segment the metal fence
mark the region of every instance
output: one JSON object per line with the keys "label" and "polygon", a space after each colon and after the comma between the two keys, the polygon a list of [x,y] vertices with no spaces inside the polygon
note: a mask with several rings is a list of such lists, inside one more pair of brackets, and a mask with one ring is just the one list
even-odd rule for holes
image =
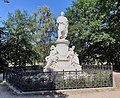
{"label": "metal fence", "polygon": [[3,76],[5,81],[11,85],[18,90],[22,92],[35,91],[53,90],[74,89],[89,88],[106,87],[112,87],[113,85],[113,81],[112,76],[113,78],[112,71],[112,66],[108,65],[82,65],[82,70],[68,71],[64,71],[48,72],[43,72],[43,68],[39,66],[33,66],[27,67],[29,66],[23,67],[5,67],[4,70],[4,74]]}

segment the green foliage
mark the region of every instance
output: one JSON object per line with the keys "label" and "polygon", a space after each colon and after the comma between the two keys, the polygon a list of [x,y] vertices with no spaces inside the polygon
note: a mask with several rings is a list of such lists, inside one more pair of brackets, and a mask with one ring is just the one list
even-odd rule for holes
{"label": "green foliage", "polygon": [[3,67],[6,66],[8,66],[8,63],[5,57],[6,57],[5,51],[5,47],[6,48],[4,44],[5,38],[5,37],[7,34],[8,33],[4,32],[5,28],[1,27],[0,28],[0,72],[4,71],[3,70]]}
{"label": "green foliage", "polygon": [[111,36],[114,40],[114,44],[111,45],[111,43],[108,48],[112,53],[112,55],[111,55],[110,51],[108,54],[110,54],[109,57],[111,57],[111,62],[116,65],[120,65],[120,1],[118,0],[99,0],[98,4],[99,6],[99,10],[100,8],[99,12],[98,17],[102,19],[103,21],[103,26],[104,24],[103,30]]}
{"label": "green foliage", "polygon": [[46,62],[44,61],[46,56],[48,55],[50,50],[49,51],[51,43],[53,43],[54,40],[56,35],[55,30],[56,32],[55,27],[56,29],[55,22],[55,17],[54,15],[47,6],[42,6],[44,7],[39,7],[36,13],[33,13],[32,20],[32,29],[34,32],[34,39],[33,37],[34,45],[34,49],[39,55],[40,59],[37,61]]}
{"label": "green foliage", "polygon": [[38,8],[37,12],[33,13],[33,15],[32,16],[28,15],[27,11],[25,11],[21,12],[20,10],[16,10],[15,13],[8,13],[8,19],[5,21],[3,21],[4,28],[0,28],[0,50],[1,56],[0,54],[0,59],[3,63],[3,60],[5,63],[8,62],[16,66],[18,65],[21,66],[28,64],[36,64],[36,62],[44,62],[46,55],[50,54],[49,53],[50,44],[53,43],[54,39],[55,39],[56,35],[55,17],[48,7],[47,6],[43,6],[43,7]]}
{"label": "green foliage", "polygon": [[96,19],[96,13],[95,8],[96,4],[96,0],[78,0],[74,2],[73,2],[72,6],[67,9],[66,15],[69,21],[69,32],[70,32],[68,36],[68,38],[71,42],[71,45],[75,45],[76,47],[76,51],[79,53],[80,57],[80,62],[82,63],[85,58],[85,57],[84,53],[87,46],[87,45],[91,44],[93,40],[96,36],[97,33],[99,35],[100,26],[101,22],[100,21]]}
{"label": "green foliage", "polygon": [[[114,61],[116,58],[116,56],[114,55],[115,51],[116,50],[114,50],[116,46],[115,47],[116,40],[120,39],[119,38],[119,34],[118,32],[120,31],[118,28],[117,30],[115,29],[120,27],[118,24],[120,23],[115,23],[115,22],[119,22],[119,20],[114,21],[114,20],[113,15],[114,17],[113,13],[114,11],[116,12],[117,10],[115,6],[116,5],[118,5],[119,4],[115,2],[118,0],[110,0],[110,3],[109,0],[77,0],[73,2],[72,6],[67,9],[66,16],[68,18],[69,22],[69,28],[68,39],[70,40],[71,44],[76,46],[76,50],[79,54],[80,60],[81,63],[88,62],[92,63],[101,62],[101,63],[106,62],[110,64],[111,63],[115,63]],[[114,29],[111,29],[111,25],[108,28],[107,24],[110,24],[110,21],[113,20],[112,24],[114,22]],[[116,19],[120,19],[118,17],[118,15]],[[119,43],[117,40],[117,44]],[[119,53],[117,50],[117,54]],[[114,6],[112,5],[113,3],[114,5]],[[108,7],[103,7],[106,6]],[[106,9],[105,11],[103,10]],[[109,14],[112,13],[111,15]],[[114,10],[112,9],[116,9]],[[113,58],[114,56],[115,58]],[[111,5],[113,6],[110,6]],[[107,21],[109,22],[106,22]]]}
{"label": "green foliage", "polygon": [[34,56],[32,56],[36,54],[35,53],[32,48],[32,43],[31,38],[32,40],[32,34],[29,29],[29,26],[30,18],[26,11],[21,12],[20,10],[16,10],[14,14],[13,13],[9,13],[8,18],[7,20],[3,22],[5,29],[6,27],[5,32],[7,32],[7,34],[4,39],[4,47],[5,45],[4,50],[5,48],[4,53],[6,56],[5,58],[10,61],[10,63],[14,64],[15,67],[17,65],[22,66],[27,64],[25,63],[29,63],[32,64],[32,60]]}

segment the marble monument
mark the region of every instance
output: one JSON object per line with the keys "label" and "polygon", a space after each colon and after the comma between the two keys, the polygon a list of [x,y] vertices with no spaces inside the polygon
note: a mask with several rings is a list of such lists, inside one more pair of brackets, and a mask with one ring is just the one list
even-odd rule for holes
{"label": "marble monument", "polygon": [[47,63],[45,67],[44,66],[44,71],[50,71],[48,70],[59,71],[70,71],[81,70],[81,65],[80,67],[78,55],[75,51],[74,52],[75,46],[69,47],[70,42],[66,39],[68,32],[68,19],[64,16],[64,12],[61,12],[61,17],[60,15],[57,19],[58,27],[58,38],[56,42],[54,43],[57,45],[52,45],[50,49],[50,53],[49,56],[46,57],[45,60],[46,58],[46,63]]}

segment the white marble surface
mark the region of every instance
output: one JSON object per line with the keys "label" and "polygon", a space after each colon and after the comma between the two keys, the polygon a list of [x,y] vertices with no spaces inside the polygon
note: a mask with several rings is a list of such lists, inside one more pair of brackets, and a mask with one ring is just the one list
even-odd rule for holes
{"label": "white marble surface", "polygon": [[69,47],[69,43],[71,43],[67,40],[61,40],[63,41],[60,40],[58,41],[56,41],[56,48],[58,52],[59,56],[59,60],[64,60],[65,59],[66,60],[67,59],[67,55]]}
{"label": "white marble surface", "polygon": [[58,27],[58,40],[61,39],[66,39],[68,32],[68,19],[64,16],[64,12],[61,12],[61,17],[60,15],[57,19]]}
{"label": "white marble surface", "polygon": [[68,21],[66,17],[64,17],[64,13],[62,11],[61,14],[62,15],[57,18],[58,28],[58,38],[56,42],[55,43],[56,45],[54,46],[53,44],[50,49],[51,51],[50,50],[50,55],[46,57],[46,61],[47,63],[45,67],[44,66],[44,71],[48,71],[50,69],[54,71],[70,71],[81,70],[81,66],[79,65],[79,61],[78,54],[74,51],[75,47],[76,46],[69,47],[70,42],[66,39],[68,31]]}

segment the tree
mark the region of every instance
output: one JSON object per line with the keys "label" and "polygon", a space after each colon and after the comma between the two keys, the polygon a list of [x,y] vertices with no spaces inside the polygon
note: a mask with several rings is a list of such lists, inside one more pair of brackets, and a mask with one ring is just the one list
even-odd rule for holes
{"label": "tree", "polygon": [[33,55],[35,55],[35,51],[34,53],[32,46],[32,40],[31,42],[32,37],[32,34],[29,28],[30,20],[30,18],[26,11],[21,12],[20,10],[16,10],[15,13],[16,14],[10,13],[9,12],[8,18],[7,20],[3,22],[5,29],[6,27],[5,32],[7,32],[7,35],[5,41],[4,46],[8,48],[3,48],[5,49],[4,52],[6,55],[6,59],[10,61],[10,63],[14,64],[14,66],[19,65],[19,66],[26,65],[26,63],[30,63],[31,65],[32,61]]}
{"label": "tree", "polygon": [[31,25],[32,29],[31,29],[34,33],[34,39],[33,37],[34,45],[34,49],[39,55],[39,61],[46,63],[45,62],[45,58],[49,53],[50,49],[49,51],[51,43],[53,43],[53,42],[55,38],[56,34],[55,31],[56,33],[55,27],[56,29],[55,20],[56,19],[55,16],[50,10],[47,6],[42,6],[44,7],[39,7],[36,13],[33,13],[32,22],[32,27]]}
{"label": "tree", "polygon": [[6,59],[5,60],[4,48],[8,48],[6,47],[4,47],[4,41],[5,41],[4,37],[6,36],[6,32],[4,32],[4,29],[6,28],[0,27],[0,72],[4,71],[3,70],[3,67],[8,66],[8,63]]}
{"label": "tree", "polygon": [[[69,21],[69,31],[68,38],[71,42],[71,45],[75,45],[76,46],[76,50],[79,54],[80,61],[81,63],[84,62],[96,63],[96,59],[97,61],[99,60],[105,62],[103,61],[108,61],[107,57],[106,59],[105,51],[110,44],[110,43],[114,43],[114,40],[108,33],[104,32],[103,27],[103,22],[98,16],[98,0],[77,0],[73,2],[72,6],[67,9],[66,15]],[[103,57],[104,57],[104,59],[100,59]]]}
{"label": "tree", "polygon": [[10,3],[10,1],[6,0],[3,1],[6,3]]}
{"label": "tree", "polygon": [[103,30],[111,36],[115,41],[116,42],[112,44],[107,48],[112,51],[110,52],[112,53],[109,53],[110,58],[111,56],[111,61],[113,64],[118,66],[119,64],[120,66],[120,1],[118,0],[99,0],[98,4],[99,12],[98,17],[102,19],[103,20],[104,20],[103,22],[104,26]]}
{"label": "tree", "polygon": [[10,3],[10,1],[8,0],[1,0],[5,3]]}

